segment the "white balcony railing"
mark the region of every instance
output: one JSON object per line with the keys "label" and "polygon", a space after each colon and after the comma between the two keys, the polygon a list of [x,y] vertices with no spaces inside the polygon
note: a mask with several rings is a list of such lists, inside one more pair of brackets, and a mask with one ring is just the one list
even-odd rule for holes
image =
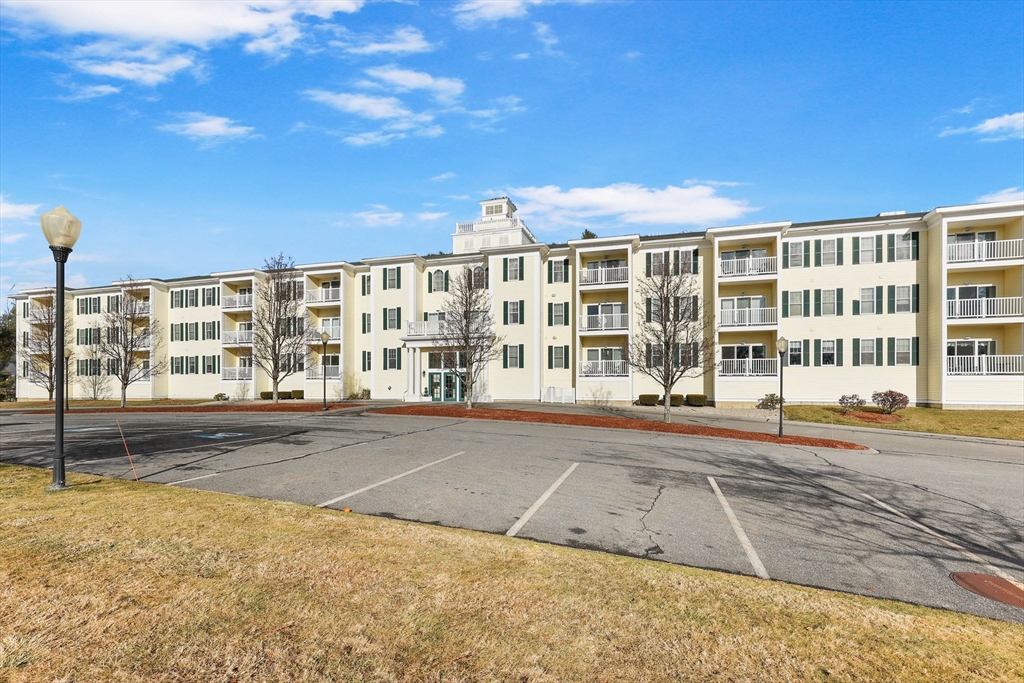
{"label": "white balcony railing", "polygon": [[579,281],[579,285],[597,285],[621,283],[627,282],[628,278],[628,267],[617,267],[613,268],[589,268],[580,270]]}
{"label": "white balcony railing", "polygon": [[587,315],[579,316],[579,331],[607,330],[623,330],[627,328],[629,323],[629,319],[628,314],[621,313],[609,314]]}
{"label": "white balcony railing", "polygon": [[248,345],[253,343],[253,330],[238,330],[236,331],[223,331],[222,334],[223,345],[232,345],[241,344]]}
{"label": "white balcony railing", "polygon": [[1022,316],[1022,297],[995,297],[991,298],[947,300],[947,317],[955,319],[966,318],[978,318],[1016,316]]}
{"label": "white balcony railing", "polygon": [[774,358],[768,358],[758,359],[725,359],[721,361],[719,369],[720,376],[775,376],[777,373],[778,360]]}
{"label": "white balcony railing", "polygon": [[305,371],[305,376],[307,380],[322,380],[325,374],[327,380],[336,380],[341,378],[340,366],[336,365],[320,366],[320,365],[307,367]]}
{"label": "white balcony railing", "polygon": [[141,350],[146,349],[150,349],[152,342],[152,337],[148,334],[138,339],[138,343],[137,348]]}
{"label": "white balcony railing", "polygon": [[977,355],[975,356],[947,356],[947,375],[1015,375],[1024,374],[1023,355]]}
{"label": "white balcony railing", "polygon": [[329,335],[329,342],[338,342],[341,338],[341,327],[325,327],[313,330],[310,340],[310,344],[323,344],[320,336],[323,332],[327,332]]}
{"label": "white balcony railing", "polygon": [[766,307],[762,308],[726,309],[720,311],[720,325],[723,327],[746,326],[765,325],[773,325],[777,324],[777,307]]}
{"label": "white balcony railing", "polygon": [[242,295],[224,295],[221,300],[223,309],[235,309],[252,308],[252,294],[244,294]]}
{"label": "white balcony railing", "polygon": [[624,360],[589,360],[579,362],[579,375],[583,377],[609,377],[628,376],[628,363]]}
{"label": "white balcony railing", "polygon": [[725,260],[720,260],[720,277],[736,277],[757,275],[774,274],[778,273],[777,266],[777,257],[773,256],[766,257],[754,257],[745,259]]}
{"label": "white balcony railing", "polygon": [[1020,259],[1024,254],[1024,239],[1016,239],[968,242],[947,244],[947,258],[949,263],[959,263],[1008,259]]}
{"label": "white balcony railing", "polygon": [[406,332],[408,336],[435,336],[443,333],[444,329],[444,321],[433,320],[427,321],[407,321],[406,326]]}
{"label": "white balcony railing", "polygon": [[[151,312],[151,306],[150,302],[139,302],[134,305],[134,311],[135,315],[140,316],[149,316]],[[125,310],[126,316],[128,312],[128,308],[126,305]]]}
{"label": "white balcony railing", "polygon": [[252,367],[222,367],[222,380],[251,380],[253,375],[253,371]]}
{"label": "white balcony railing", "polygon": [[339,302],[341,298],[341,290],[337,288],[331,289],[318,289],[306,290],[305,299],[307,303],[316,303]]}
{"label": "white balcony railing", "polygon": [[482,232],[513,228],[525,230],[533,239],[532,234],[524,221],[518,217],[494,216],[496,217],[486,217],[480,220],[471,222],[461,222],[456,224],[456,232],[461,233]]}

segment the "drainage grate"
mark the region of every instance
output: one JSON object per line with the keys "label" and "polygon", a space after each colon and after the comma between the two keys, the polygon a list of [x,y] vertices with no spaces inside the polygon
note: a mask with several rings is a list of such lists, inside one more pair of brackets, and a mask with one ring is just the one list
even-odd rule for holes
{"label": "drainage grate", "polygon": [[1000,577],[983,574],[960,572],[950,573],[951,579],[960,586],[972,592],[987,598],[1015,607],[1024,609],[1024,590],[1018,585]]}

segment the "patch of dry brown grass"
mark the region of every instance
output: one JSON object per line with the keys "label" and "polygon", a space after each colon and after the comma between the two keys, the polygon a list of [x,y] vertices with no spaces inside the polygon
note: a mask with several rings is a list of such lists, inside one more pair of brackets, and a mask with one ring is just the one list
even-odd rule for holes
{"label": "patch of dry brown grass", "polygon": [[[843,415],[838,406],[804,405],[785,406],[786,420],[842,425],[848,425],[965,436],[974,436],[1024,441],[1024,410],[945,410],[934,408],[907,408],[897,412],[898,420],[890,423],[870,422],[848,415]],[[878,409],[872,406],[864,407],[860,412],[879,413]]]}
{"label": "patch of dry brown grass", "polygon": [[1024,679],[1024,627],[903,604],[488,535],[207,492],[71,475],[72,491],[46,494],[47,471],[0,465],[0,677],[13,681],[483,681],[711,681],[847,680],[1008,681]]}

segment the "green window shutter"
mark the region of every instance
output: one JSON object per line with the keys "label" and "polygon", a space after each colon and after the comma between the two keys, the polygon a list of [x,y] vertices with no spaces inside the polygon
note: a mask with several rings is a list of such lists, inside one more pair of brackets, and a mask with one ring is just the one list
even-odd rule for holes
{"label": "green window shutter", "polygon": [[424,311],[423,315],[423,319],[425,323],[426,322],[429,320],[429,316],[428,312]]}
{"label": "green window shutter", "polygon": [[859,252],[860,248],[860,238],[856,236],[852,238],[853,243],[852,247],[853,251],[852,256],[852,264],[857,266],[860,262]]}
{"label": "green window shutter", "polygon": [[554,304],[550,302],[548,304],[548,326],[553,326],[553,314]]}
{"label": "green window shutter", "polygon": [[570,369],[569,345],[565,345],[563,348],[563,369]]}
{"label": "green window shutter", "polygon": [[401,330],[402,315],[402,311],[401,307],[398,307],[396,313],[396,319],[397,329]]}
{"label": "green window shutter", "polygon": [[429,271],[426,273],[427,277],[427,290],[429,294],[433,292],[432,282],[433,284],[433,279],[432,275]]}
{"label": "green window shutter", "polygon": [[207,356],[203,355],[205,356],[202,356],[202,363],[201,372],[202,374],[206,374],[206,366]]}
{"label": "green window shutter", "polygon": [[912,284],[912,293],[911,310],[914,314],[919,312],[919,284]]}
{"label": "green window shutter", "polygon": [[837,288],[835,298],[836,298],[835,305],[836,306],[835,310],[837,316],[843,316],[843,288]]}
{"label": "green window shutter", "polygon": [[888,305],[887,312],[890,314],[894,314],[896,311],[896,289],[895,285],[888,285],[887,291],[888,297]]}
{"label": "green window shutter", "polygon": [[220,326],[221,324],[218,320],[215,325],[216,335],[216,339],[220,340],[221,336],[221,331]]}
{"label": "green window shutter", "polygon": [[401,289],[401,278],[402,268],[397,266],[396,271],[396,289]]}
{"label": "green window shutter", "polygon": [[804,338],[802,347],[803,351],[802,356],[803,367],[809,367],[811,363],[810,350],[810,340]]}
{"label": "green window shutter", "polygon": [[553,262],[549,260],[547,264],[547,280],[548,284],[553,284]]}
{"label": "green window shutter", "polygon": [[569,308],[569,302],[563,302],[563,326],[571,326],[571,322],[569,318],[570,311]]}
{"label": "green window shutter", "polygon": [[697,321],[699,314],[698,310],[699,302],[699,297],[696,295],[692,295],[691,298],[690,315],[691,313],[691,321]]}
{"label": "green window shutter", "polygon": [[563,270],[564,274],[564,281],[567,283],[571,282],[570,275],[570,261],[568,258],[564,260],[564,266]]}
{"label": "green window shutter", "polygon": [[782,303],[782,318],[789,318],[789,291],[782,291],[781,295]]}
{"label": "green window shutter", "polygon": [[840,338],[835,340],[835,347],[836,351],[835,355],[836,367],[843,367],[843,339]]}
{"label": "green window shutter", "polygon": [[519,300],[519,324],[524,325],[525,323],[525,311],[524,300]]}
{"label": "green window shutter", "polygon": [[548,369],[554,369],[553,362],[553,346],[548,345],[547,349],[548,353]]}
{"label": "green window shutter", "polygon": [[388,330],[387,308],[382,308],[382,321],[384,331]]}
{"label": "green window shutter", "polygon": [[915,232],[917,231],[911,233],[912,260],[919,261],[919,232]]}
{"label": "green window shutter", "polygon": [[663,274],[666,274],[665,271],[670,265],[670,256],[671,256],[669,251],[665,251],[663,254],[662,269],[663,267]]}
{"label": "green window shutter", "polygon": [[694,274],[699,274],[699,251],[696,247],[693,251],[691,266],[692,270],[690,271]]}
{"label": "green window shutter", "polygon": [[887,238],[887,261],[891,262],[895,261],[895,234],[889,234]]}
{"label": "green window shutter", "polygon": [[896,341],[894,337],[887,337],[887,366],[895,366],[895,341]]}
{"label": "green window shutter", "polygon": [[396,369],[401,370],[402,368],[402,356],[401,349],[398,349],[396,355]]}
{"label": "green window shutter", "polygon": [[[219,306],[220,304],[220,287],[218,286],[215,290],[215,300],[217,305]],[[218,358],[218,365],[219,363],[219,356]]]}
{"label": "green window shutter", "polygon": [[882,310],[883,300],[883,288],[880,284],[876,288],[876,304],[875,306],[876,314],[881,314]]}
{"label": "green window shutter", "polygon": [[646,276],[649,277],[652,275],[652,260],[651,253],[648,252],[646,255]]}
{"label": "green window shutter", "polygon": [[449,271],[447,270],[445,271],[444,272],[444,291],[447,292],[449,291]]}
{"label": "green window shutter", "polygon": [[821,367],[821,339],[814,339],[814,367]]}
{"label": "green window shutter", "polygon": [[388,349],[383,347],[382,352],[382,366],[383,370],[388,370]]}
{"label": "green window shutter", "polygon": [[645,322],[651,322],[652,312],[652,302],[650,297],[646,297],[646,313]]}
{"label": "green window shutter", "polygon": [[387,281],[388,279],[388,269],[384,268],[382,271],[382,289],[387,291],[388,287]]}
{"label": "green window shutter", "polygon": [[810,317],[810,290],[806,288],[803,292],[803,309],[802,313],[803,317]]}
{"label": "green window shutter", "polygon": [[672,252],[673,260],[673,275],[679,275],[679,266],[680,254],[679,250],[675,250]]}
{"label": "green window shutter", "polygon": [[508,345],[503,345],[503,368],[508,369]]}
{"label": "green window shutter", "polygon": [[[508,301],[503,301],[503,324],[508,326]],[[507,363],[506,366],[507,368]]]}
{"label": "green window shutter", "polygon": [[508,282],[508,259],[506,256],[503,260],[503,282]]}
{"label": "green window shutter", "polygon": [[844,238],[838,237],[836,240],[836,265],[843,265],[843,246]]}
{"label": "green window shutter", "polygon": [[883,342],[883,338],[875,338],[875,365],[882,365]]}
{"label": "green window shutter", "polygon": [[789,243],[785,241],[782,245],[782,265],[783,269],[789,269]]}
{"label": "green window shutter", "polygon": [[519,260],[519,281],[525,281],[524,262],[524,257],[520,255]]}
{"label": "green window shutter", "polygon": [[520,369],[525,367],[524,350],[524,344],[518,344],[519,365],[518,366]]}
{"label": "green window shutter", "polygon": [[852,315],[856,316],[860,316],[860,300],[855,298],[852,302]]}
{"label": "green window shutter", "polygon": [[860,365],[860,338],[853,338],[852,357],[852,364],[855,368]]}
{"label": "green window shutter", "polygon": [[646,366],[649,368],[652,364],[652,346],[649,342],[646,345]]}
{"label": "green window shutter", "polygon": [[875,235],[875,263],[882,263],[882,254],[883,246],[882,248],[883,236],[881,235]]}
{"label": "green window shutter", "polygon": [[811,244],[811,240],[804,241],[803,260],[803,267],[807,268],[810,267],[810,256],[811,252],[810,250]]}
{"label": "green window shutter", "polygon": [[821,317],[821,289],[814,289],[814,311],[813,313],[814,317]]}
{"label": "green window shutter", "polygon": [[485,268],[485,288],[489,290],[489,266]]}
{"label": "green window shutter", "polygon": [[[204,324],[202,327],[201,338],[201,340],[206,340],[206,328]],[[204,357],[204,364],[205,362],[205,355]]]}
{"label": "green window shutter", "polygon": [[814,239],[814,264],[816,268],[821,266],[821,239]]}
{"label": "green window shutter", "polygon": [[912,365],[917,366],[919,365],[919,337],[912,337]]}

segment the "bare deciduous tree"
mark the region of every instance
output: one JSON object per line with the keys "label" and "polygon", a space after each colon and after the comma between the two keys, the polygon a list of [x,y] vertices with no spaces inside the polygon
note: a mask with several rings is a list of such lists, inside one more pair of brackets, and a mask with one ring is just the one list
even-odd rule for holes
{"label": "bare deciduous tree", "polygon": [[120,297],[108,298],[108,304],[102,318],[104,327],[99,343],[100,353],[107,364],[105,371],[120,383],[120,407],[126,407],[127,387],[139,381],[147,380],[167,370],[167,360],[158,353],[161,341],[161,325],[159,320],[154,319],[147,296],[147,288],[140,286],[129,275],[122,282],[122,293]]}
{"label": "bare deciduous tree", "polygon": [[279,402],[279,383],[290,375],[303,370],[310,357],[309,343],[313,335],[305,328],[304,289],[301,272],[296,269],[293,258],[280,254],[264,261],[263,269],[265,276],[263,280],[254,282],[252,359],[254,364],[263,370],[271,380],[274,402]]}
{"label": "bare deciduous tree", "polygon": [[487,288],[486,272],[483,264],[464,267],[450,281],[443,306],[445,318],[439,325],[439,344],[443,349],[441,356],[443,368],[457,375],[463,387],[466,408],[471,410],[474,392],[488,363],[501,357],[503,337],[497,335],[491,311],[491,298]]}
{"label": "bare deciduous tree", "polygon": [[[34,305],[30,306],[29,329],[27,344],[23,344],[28,366],[28,381],[47,390],[48,400],[52,401],[57,382],[64,382],[64,378],[57,376],[57,362],[58,354],[63,354],[63,349],[56,349],[57,339],[58,316],[54,291],[45,299],[36,298]],[[64,326],[65,344],[72,338],[71,316],[65,315]]]}
{"label": "bare deciduous tree", "polygon": [[109,367],[100,350],[95,347],[91,347],[78,359],[76,377],[76,383],[80,385],[85,395],[93,400],[106,399],[109,395],[110,376],[107,372]]}
{"label": "bare deciduous tree", "polygon": [[661,387],[664,398],[664,422],[671,422],[671,391],[681,378],[702,376],[714,368],[713,313],[702,309],[698,278],[692,272],[690,251],[676,251],[671,259],[655,260],[646,277],[638,278],[636,289],[636,313],[638,320],[628,351],[628,363],[636,371],[653,379]]}

